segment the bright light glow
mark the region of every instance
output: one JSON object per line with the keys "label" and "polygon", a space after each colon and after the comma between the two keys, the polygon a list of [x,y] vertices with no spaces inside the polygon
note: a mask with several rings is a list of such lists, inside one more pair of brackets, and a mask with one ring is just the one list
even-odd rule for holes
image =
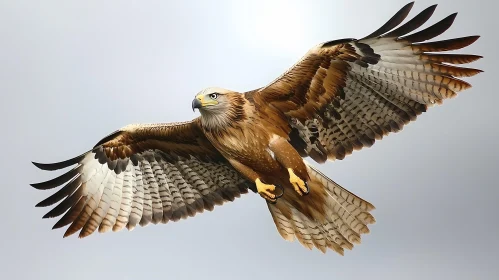
{"label": "bright light glow", "polygon": [[306,24],[303,11],[306,7],[303,2],[299,3],[295,3],[295,1],[275,0],[271,1],[249,1],[242,3],[239,1],[233,1],[232,20],[233,28],[239,35],[241,40],[250,46],[256,48],[263,48],[271,52],[275,51],[281,53],[294,54],[303,52],[312,46],[305,40],[307,28],[310,28]]}

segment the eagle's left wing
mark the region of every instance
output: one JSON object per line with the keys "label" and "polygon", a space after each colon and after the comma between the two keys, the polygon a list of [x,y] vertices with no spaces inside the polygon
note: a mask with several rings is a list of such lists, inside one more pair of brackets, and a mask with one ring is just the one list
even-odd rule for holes
{"label": "eagle's left wing", "polygon": [[410,2],[400,10],[382,27],[365,38],[340,40],[323,43],[313,48],[296,64],[280,77],[267,86],[246,94],[258,103],[261,109],[280,110],[293,128],[290,134],[290,143],[304,156],[309,156],[321,163],[327,160],[342,159],[353,151],[373,145],[375,141],[392,132],[396,132],[434,104],[439,104],[444,100],[455,96],[457,92],[469,88],[470,84],[457,78],[472,76],[482,71],[475,69],[451,65],[469,63],[482,57],[474,55],[452,54],[443,54],[439,52],[461,49],[478,40],[478,36],[473,36],[441,41],[421,43],[445,32],[453,24],[456,13],[421,31],[408,35],[426,22],[434,12],[436,5],[427,8],[405,24],[397,26],[405,19],[414,4]]}
{"label": "eagle's left wing", "polygon": [[70,225],[65,233],[65,237],[80,231],[79,236],[84,238],[96,231],[105,232],[110,230],[117,231],[126,227],[130,230],[139,224],[144,226],[150,223],[163,223],[191,217],[205,210],[212,211],[215,205],[220,205],[227,201],[232,201],[255,185],[241,176],[206,139],[196,120],[190,122],[146,125],[133,125],[123,128],[103,139],[91,150],[77,157],[58,163],[47,164],[33,163],[42,170],[57,170],[73,166],[70,170],[56,178],[42,183],[32,184],[34,188],[44,190],[56,188],[62,186],[58,191],[37,205],[43,207],[62,201],[43,217],[50,218],[63,215],[53,228],[58,228]]}

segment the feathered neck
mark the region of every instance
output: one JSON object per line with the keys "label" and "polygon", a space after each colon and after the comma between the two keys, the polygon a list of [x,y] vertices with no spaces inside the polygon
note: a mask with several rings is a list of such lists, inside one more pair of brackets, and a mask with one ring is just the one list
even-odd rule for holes
{"label": "feathered neck", "polygon": [[227,99],[222,105],[204,108],[200,110],[201,116],[201,124],[204,129],[209,132],[213,132],[220,133],[224,132],[228,127],[234,127],[238,125],[247,118],[246,114],[245,109],[246,100],[243,95],[239,94],[231,94],[226,96]]}

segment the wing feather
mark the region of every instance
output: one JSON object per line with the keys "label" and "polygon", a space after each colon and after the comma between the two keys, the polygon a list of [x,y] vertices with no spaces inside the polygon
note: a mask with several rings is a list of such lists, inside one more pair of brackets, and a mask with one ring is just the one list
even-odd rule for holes
{"label": "wing feather", "polygon": [[418,32],[404,37],[400,37],[400,39],[405,40],[411,42],[420,42],[428,40],[440,35],[450,28],[454,21],[458,13],[455,13],[448,16],[442,20],[429,27]]}
{"label": "wing feather", "polygon": [[354,151],[370,146],[390,133],[399,131],[419,115],[435,104],[442,104],[444,100],[454,97],[460,92],[471,87],[469,83],[458,78],[475,76],[482,70],[454,65],[464,64],[479,60],[482,56],[465,54],[443,54],[439,52],[458,50],[475,42],[480,36],[471,36],[438,41],[424,42],[442,34],[452,26],[457,14],[452,14],[424,29],[417,31],[434,13],[436,5],[430,6],[402,25],[413,5],[413,1],[401,9],[381,27],[369,35],[361,39],[341,39],[320,44],[309,50],[303,58],[286,72],[267,86],[247,93],[260,107],[279,111],[291,127],[289,141],[300,153],[303,157],[309,156],[317,162],[322,163],[327,160],[342,159]]}
{"label": "wing feather", "polygon": [[128,165],[125,170],[123,181],[122,194],[119,211],[116,222],[113,226],[113,231],[118,231],[124,228],[128,222],[130,214],[132,209],[133,193],[133,187],[134,173],[132,165]]}
{"label": "wing feather", "polygon": [[388,33],[384,34],[385,37],[397,37],[402,36],[411,32],[422,26],[422,25],[428,21],[433,14],[437,6],[436,4],[425,9],[409,21],[401,26]]}
{"label": "wing feather", "polygon": [[119,213],[121,203],[123,194],[123,179],[126,172],[121,172],[116,176],[110,203],[109,208],[105,214],[102,222],[99,226],[99,232],[103,233],[111,230],[116,223],[117,217]]}
{"label": "wing feather", "polygon": [[381,27],[380,28],[369,35],[362,39],[366,39],[380,36],[391,30],[399,25],[408,15],[412,8],[415,2],[411,2],[407,4],[402,8],[389,20]]}
{"label": "wing feather", "polygon": [[99,232],[118,231],[125,228],[132,231],[137,225],[144,226],[151,224],[164,223],[192,217],[206,209],[210,211],[227,201],[232,201],[248,190],[253,184],[242,177],[209,143],[202,132],[196,120],[190,122],[169,124],[131,125],[117,131],[104,138],[90,151],[72,159],[52,164],[33,163],[39,168],[45,170],[57,170],[75,165],[72,169],[54,179],[32,185],[35,189],[46,190],[59,188],[55,193],[37,204],[38,207],[47,207],[59,202],[44,218],[61,217],[53,228],[59,228],[69,225],[64,235],[65,237],[78,232],[80,238],[88,236],[98,230]]}
{"label": "wing feather", "polygon": [[134,166],[133,189],[133,197],[132,208],[127,227],[128,230],[133,230],[139,223],[142,218],[144,194],[142,182],[142,174],[141,170],[139,166]]}

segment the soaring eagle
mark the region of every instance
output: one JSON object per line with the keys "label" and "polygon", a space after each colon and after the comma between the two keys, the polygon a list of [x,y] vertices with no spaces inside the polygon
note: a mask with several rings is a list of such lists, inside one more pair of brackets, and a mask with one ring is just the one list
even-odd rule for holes
{"label": "soaring eagle", "polygon": [[407,35],[422,26],[433,14],[436,4],[427,8],[405,24],[401,24],[413,6],[413,1],[402,8],[378,30],[361,39],[342,39],[319,44],[308,51],[303,58],[282,75],[264,87],[244,93],[220,88],[208,88],[199,92],[192,102],[192,109],[199,109],[200,116],[188,122],[128,125],[102,139],[89,151],[72,159],[52,164],[33,163],[41,170],[53,170],[75,166],[55,179],[31,185],[36,189],[45,190],[64,186],[36,206],[46,207],[59,202],[44,218],[62,216],[53,228],[68,226],[64,237],[78,232],[82,238],[96,232],[116,231],[183,219],[230,201],[251,190],[264,198],[280,235],[291,242],[295,237],[308,249],[315,247],[324,252],[329,248],[341,254],[361,242],[361,235],[369,232],[368,225],[376,222],[370,211],[375,208],[372,204],[337,184],[304,160],[307,156],[317,163],[342,159],[356,150],[371,146],[390,132],[397,132],[430,107],[456,95],[460,91],[470,88],[470,84],[455,77],[470,77],[482,71],[458,66],[478,60],[482,56],[441,52],[461,49],[475,42],[480,37],[474,36],[422,43],[443,33],[453,24],[455,13],[427,28]]}

